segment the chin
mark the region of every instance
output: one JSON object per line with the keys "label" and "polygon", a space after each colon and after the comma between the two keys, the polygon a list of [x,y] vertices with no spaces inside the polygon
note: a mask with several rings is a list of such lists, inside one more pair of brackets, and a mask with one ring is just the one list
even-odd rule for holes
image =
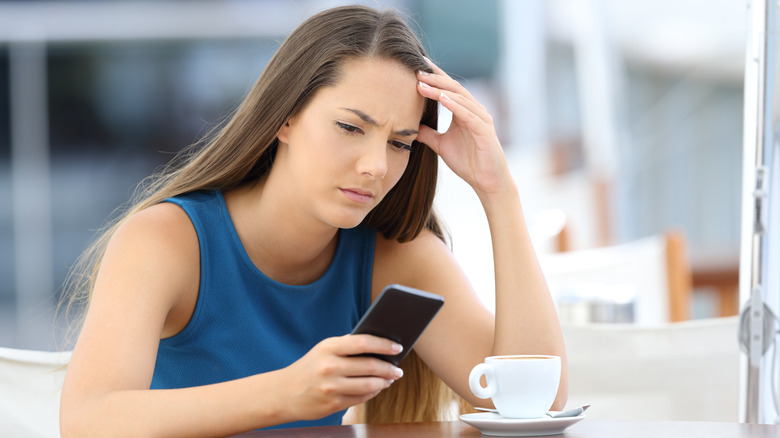
{"label": "chin", "polygon": [[358,220],[354,219],[346,219],[334,221],[331,223],[336,227],[342,229],[349,229],[354,228],[358,226],[362,223],[365,216],[364,216]]}
{"label": "chin", "polygon": [[360,225],[368,214],[368,211],[358,213],[353,211],[352,214],[344,214],[329,218],[328,222],[335,227],[343,229],[347,229],[354,228]]}

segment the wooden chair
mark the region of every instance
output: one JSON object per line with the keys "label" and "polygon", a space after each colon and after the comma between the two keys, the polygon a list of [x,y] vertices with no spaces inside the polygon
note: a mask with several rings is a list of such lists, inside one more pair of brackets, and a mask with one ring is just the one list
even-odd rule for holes
{"label": "wooden chair", "polygon": [[696,292],[707,294],[713,294],[716,302],[718,316],[731,316],[739,314],[739,253],[736,251],[732,253],[711,252],[706,255],[702,255],[692,260],[692,275],[693,287]]}
{"label": "wooden chair", "polygon": [[597,248],[539,255],[540,261],[554,297],[563,290],[589,285],[593,287],[622,285],[636,292],[635,317],[637,323],[656,323],[681,321],[690,319],[691,295],[692,297],[691,269],[689,265],[684,235],[676,230],[622,244]]}

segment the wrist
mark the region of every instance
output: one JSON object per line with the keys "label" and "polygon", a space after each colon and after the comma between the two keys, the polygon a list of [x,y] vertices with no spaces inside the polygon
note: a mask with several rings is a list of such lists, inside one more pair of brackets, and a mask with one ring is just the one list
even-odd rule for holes
{"label": "wrist", "polygon": [[478,197],[488,217],[492,212],[506,212],[509,207],[510,210],[513,206],[520,207],[519,191],[513,179],[509,177],[498,189],[490,191],[477,192]]}
{"label": "wrist", "polygon": [[289,386],[285,384],[285,369],[281,369],[274,371],[261,374],[250,377],[254,379],[255,385],[250,385],[253,399],[257,402],[255,405],[255,413],[258,418],[262,418],[269,426],[287,423],[298,420],[289,390]]}

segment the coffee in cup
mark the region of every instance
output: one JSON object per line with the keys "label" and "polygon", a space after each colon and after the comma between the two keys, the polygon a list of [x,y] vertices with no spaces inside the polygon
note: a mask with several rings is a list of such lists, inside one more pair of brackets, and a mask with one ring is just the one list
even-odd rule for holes
{"label": "coffee in cup", "polygon": [[[471,390],[477,397],[485,399],[490,398],[501,416],[507,418],[536,418],[543,417],[552,405],[556,397],[560,381],[561,369],[561,360],[559,356],[537,355],[508,355],[487,357],[484,362],[479,364],[472,369],[469,378],[469,385]],[[480,379],[485,375],[486,387],[481,386]]]}

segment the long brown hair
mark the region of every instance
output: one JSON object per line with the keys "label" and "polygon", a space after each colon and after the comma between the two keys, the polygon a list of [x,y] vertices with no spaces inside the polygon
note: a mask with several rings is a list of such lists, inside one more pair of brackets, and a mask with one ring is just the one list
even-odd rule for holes
{"label": "long brown hair", "polygon": [[[271,168],[278,145],[277,133],[282,125],[304,107],[320,88],[335,85],[340,77],[345,59],[361,57],[376,57],[396,61],[413,71],[432,71],[425,60],[425,50],[412,29],[393,11],[381,12],[360,5],[330,9],[311,17],[294,30],[282,44],[235,113],[221,128],[200,142],[184,150],[164,169],[142,182],[122,213],[107,226],[77,261],[65,284],[65,294],[60,309],[66,315],[78,313],[72,332],[77,333],[83,322],[101,260],[111,236],[128,217],[167,198],[197,190],[213,189],[228,190],[256,180]],[[437,176],[437,156],[430,148],[418,143],[412,150],[406,170],[397,184],[364,220],[362,225],[375,228],[385,237],[403,242],[413,239],[426,227],[443,239],[442,230],[432,208]],[[439,419],[453,397],[446,387],[413,352],[405,361],[406,377],[366,406],[365,419],[375,421],[414,421]],[[426,99],[421,123],[436,129],[438,117],[437,102]],[[404,406],[407,412],[426,412],[424,418],[390,411],[395,406]],[[438,402],[432,403],[431,394]]]}

